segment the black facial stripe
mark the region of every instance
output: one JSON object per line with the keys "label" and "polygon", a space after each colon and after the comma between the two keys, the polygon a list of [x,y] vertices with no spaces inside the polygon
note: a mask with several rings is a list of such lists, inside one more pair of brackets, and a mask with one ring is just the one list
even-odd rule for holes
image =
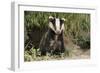
{"label": "black facial stripe", "polygon": [[60,19],[60,30],[62,26],[62,25],[64,22],[64,21]]}
{"label": "black facial stripe", "polygon": [[64,22],[64,20],[60,19],[60,24],[63,24]]}
{"label": "black facial stripe", "polygon": [[54,29],[56,29],[56,19],[55,18],[51,20],[51,22],[53,25]]}

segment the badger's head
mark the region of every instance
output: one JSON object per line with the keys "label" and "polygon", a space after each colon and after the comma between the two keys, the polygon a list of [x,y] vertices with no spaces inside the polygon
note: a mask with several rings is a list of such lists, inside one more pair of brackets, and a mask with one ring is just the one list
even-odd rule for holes
{"label": "badger's head", "polygon": [[63,18],[55,18],[51,16],[49,16],[49,28],[55,32],[55,34],[61,34],[61,33],[64,29],[64,23],[65,19]]}

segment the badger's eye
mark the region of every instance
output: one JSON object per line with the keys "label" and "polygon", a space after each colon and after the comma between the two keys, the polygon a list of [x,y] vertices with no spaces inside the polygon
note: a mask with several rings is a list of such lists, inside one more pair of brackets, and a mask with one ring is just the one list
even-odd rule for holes
{"label": "badger's eye", "polygon": [[55,23],[55,19],[53,19],[52,22],[53,26]]}
{"label": "badger's eye", "polygon": [[60,24],[61,26],[64,22],[65,21],[60,19]]}
{"label": "badger's eye", "polygon": [[54,26],[55,24],[55,19],[51,19],[50,21]]}

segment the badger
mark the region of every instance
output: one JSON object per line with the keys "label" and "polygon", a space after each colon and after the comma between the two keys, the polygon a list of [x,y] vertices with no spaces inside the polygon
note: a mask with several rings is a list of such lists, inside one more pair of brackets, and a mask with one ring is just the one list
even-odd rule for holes
{"label": "badger", "polygon": [[51,55],[60,55],[60,54],[65,52],[64,41],[63,37],[64,35],[64,23],[65,19],[64,18],[60,18],[51,16],[49,16],[49,20],[48,29],[42,38],[40,42],[39,49],[40,47],[41,56],[46,55],[48,53]]}

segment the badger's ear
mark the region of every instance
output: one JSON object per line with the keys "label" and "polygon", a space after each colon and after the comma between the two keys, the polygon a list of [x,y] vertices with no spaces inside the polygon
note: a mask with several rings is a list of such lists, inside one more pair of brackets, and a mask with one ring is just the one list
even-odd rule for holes
{"label": "badger's ear", "polygon": [[51,20],[55,18],[53,16],[49,16],[49,20]]}
{"label": "badger's ear", "polygon": [[65,18],[61,18],[62,21],[66,21]]}

